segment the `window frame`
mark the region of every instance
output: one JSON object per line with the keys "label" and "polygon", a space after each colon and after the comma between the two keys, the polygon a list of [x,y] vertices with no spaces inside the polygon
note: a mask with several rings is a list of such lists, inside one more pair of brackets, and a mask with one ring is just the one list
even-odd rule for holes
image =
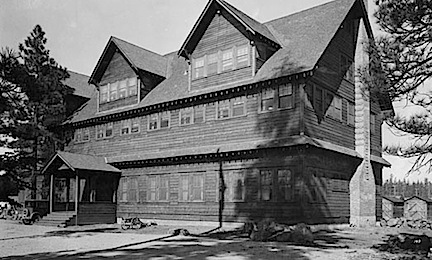
{"label": "window frame", "polygon": [[[205,56],[200,56],[202,57],[194,58],[193,61],[193,79],[197,79],[204,78],[205,76]],[[199,66],[197,65],[199,62]],[[202,66],[201,64],[202,62]],[[199,73],[200,72],[202,73]]]}
{"label": "window frame", "polygon": [[[105,85],[100,86],[99,91],[99,103],[102,104],[108,103],[110,101],[109,96],[110,98],[110,91],[109,84],[105,84]],[[101,98],[105,95],[106,95],[106,97],[105,99]]]}
{"label": "window frame", "polygon": [[[234,53],[233,48],[229,48],[221,51],[221,73],[224,72],[231,71],[235,69],[234,66]],[[226,54],[231,57],[225,59],[225,55]],[[224,64],[228,61],[230,61],[226,64]]]}
{"label": "window frame", "polygon": [[[284,168],[286,169],[277,169],[276,171],[278,188],[277,189],[277,199],[278,201],[287,202],[293,202],[294,200],[294,178],[292,169],[288,169]],[[289,177],[288,179],[287,176],[281,176],[282,173],[286,173],[289,172]],[[285,179],[284,185],[282,185],[282,181],[280,181]],[[287,198],[287,194],[289,194],[289,198]],[[286,177],[288,180],[285,181]],[[283,193],[283,196],[280,195]],[[283,192],[281,191],[283,188]]]}
{"label": "window frame", "polygon": [[[272,169],[260,169],[259,172],[259,201],[273,201],[274,199],[274,179],[273,181],[274,174],[274,170]],[[269,183],[263,184],[263,173],[267,173],[271,176],[268,177]],[[264,193],[264,187],[267,187],[269,192],[268,194],[268,198],[266,200],[263,195]]]}
{"label": "window frame", "polygon": [[[100,124],[102,125],[97,125],[96,128],[95,134],[96,140],[99,140],[111,138],[114,136],[114,126],[113,122],[108,122],[110,123]],[[107,132],[110,128],[111,132],[111,136],[110,134],[108,137]],[[102,130],[102,135],[99,137],[98,135],[100,130],[101,132]]]}
{"label": "window frame", "polygon": [[[294,94],[294,88],[292,83],[284,83],[286,84],[281,84],[277,86],[277,110],[291,109],[295,107],[294,101],[295,103]],[[291,106],[285,107],[281,107],[281,98],[283,98],[287,96],[291,103]],[[284,86],[288,86],[290,90],[288,93],[288,94],[281,95],[281,87]]]}
{"label": "window frame", "polygon": [[[235,65],[236,63],[235,69],[238,69],[251,66],[250,65],[250,45],[248,44],[244,44],[236,46],[235,55]],[[239,65],[239,57],[243,57],[244,56],[246,57],[245,64]],[[245,54],[239,55],[239,50],[244,50],[245,48],[246,52]]]}

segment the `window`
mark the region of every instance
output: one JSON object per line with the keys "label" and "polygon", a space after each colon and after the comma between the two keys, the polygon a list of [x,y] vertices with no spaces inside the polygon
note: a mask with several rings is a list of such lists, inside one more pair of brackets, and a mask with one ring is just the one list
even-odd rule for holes
{"label": "window", "polygon": [[125,120],[121,122],[121,135],[129,134],[130,132],[131,125],[131,121],[129,120]]}
{"label": "window", "polygon": [[160,127],[161,129],[168,128],[169,128],[170,124],[170,113],[168,110],[167,112],[163,112],[159,115],[161,116],[160,123]]}
{"label": "window", "polygon": [[277,171],[278,179],[278,200],[281,201],[292,201],[293,199],[292,175],[292,172],[289,170],[279,170]]}
{"label": "window", "polygon": [[341,56],[340,67],[343,78],[349,81],[354,82],[355,75],[354,72],[354,63],[347,55],[343,54]]}
{"label": "window", "polygon": [[204,185],[204,181],[203,174],[195,174],[193,175],[192,176],[192,189],[191,193],[192,197],[191,200],[194,201],[202,201],[204,200],[203,195]]}
{"label": "window", "polygon": [[217,105],[218,110],[217,119],[231,118],[234,117],[242,116],[246,114],[245,97],[243,96],[227,100],[219,101]]}
{"label": "window", "polygon": [[205,121],[205,106],[203,105],[199,105],[201,106],[196,106],[194,107],[193,122],[196,123],[201,123]]}
{"label": "window", "polygon": [[135,177],[131,177],[129,178],[128,197],[128,202],[137,202],[137,186],[138,186],[137,182],[137,178]]}
{"label": "window", "polygon": [[354,126],[355,122],[355,107],[354,103],[350,102],[347,102],[347,124],[353,126]]}
{"label": "window", "polygon": [[231,178],[230,182],[231,184],[231,188],[230,195],[231,201],[243,201],[245,196],[244,178],[244,174],[240,172],[232,172],[231,174]]}
{"label": "window", "polygon": [[158,114],[151,114],[149,117],[148,131],[149,130],[154,130],[158,129]]}
{"label": "window", "polygon": [[133,77],[128,79],[128,88],[129,96],[133,96],[137,95],[138,88],[138,84],[137,77]]}
{"label": "window", "polygon": [[278,89],[278,108],[282,109],[285,108],[293,108],[293,88],[291,83],[287,83],[289,84],[284,84],[279,86]]}
{"label": "window", "polygon": [[207,70],[207,76],[213,75],[218,73],[218,54],[216,53],[212,54],[211,54],[206,58],[208,59]]}
{"label": "window", "polygon": [[375,134],[376,130],[376,115],[372,113],[371,112],[370,119],[370,132],[371,134]]}
{"label": "window", "polygon": [[204,59],[203,57],[201,58],[195,59],[194,64],[194,78],[199,78],[204,76]]}
{"label": "window", "polygon": [[222,52],[222,71],[232,70],[233,68],[233,50],[231,49],[229,49]]}
{"label": "window", "polygon": [[245,67],[249,65],[249,50],[248,45],[245,45],[237,47],[236,58],[237,65],[236,68],[238,68]]}
{"label": "window", "polygon": [[109,101],[108,96],[108,85],[104,85],[100,87],[100,103],[105,103]]}
{"label": "window", "polygon": [[169,179],[168,175],[162,175],[160,176],[159,177],[159,189],[158,196],[159,194],[158,200],[161,201],[168,201],[169,199]]}
{"label": "window", "polygon": [[131,133],[138,133],[140,130],[140,124],[139,119],[133,119],[131,125]]}
{"label": "window", "polygon": [[316,112],[319,116],[322,116],[323,114],[323,90],[320,88],[316,86],[315,85],[314,92],[314,108]]}
{"label": "window", "polygon": [[192,124],[193,108],[185,108],[180,110],[180,125],[187,125]]}
{"label": "window", "polygon": [[119,99],[121,99],[127,97],[127,79],[120,81],[119,84],[119,92],[118,90],[119,95]]}
{"label": "window", "polygon": [[114,83],[109,84],[110,88],[110,93],[109,100],[112,101],[117,100],[117,88],[118,82],[114,82]]}
{"label": "window", "polygon": [[181,175],[179,179],[179,200],[182,201],[187,201],[189,200],[188,196],[189,184],[189,176],[187,175]]}
{"label": "window", "polygon": [[339,97],[334,95],[330,92],[326,91],[325,98],[325,108],[327,108],[326,115],[332,118],[342,121],[342,99]]}
{"label": "window", "polygon": [[261,170],[260,173],[260,199],[264,201],[270,201],[272,198],[272,171],[270,170]]}
{"label": "window", "polygon": [[127,201],[128,187],[128,179],[126,178],[121,178],[120,181],[120,185],[119,183],[120,190],[119,195],[120,201],[125,202]]}
{"label": "window", "polygon": [[230,117],[230,101],[228,100],[218,101],[218,109],[217,118],[220,119],[226,118]]}
{"label": "window", "polygon": [[149,184],[148,201],[156,201],[157,189],[157,187],[156,176],[149,176]]}
{"label": "window", "polygon": [[274,108],[274,96],[275,92],[274,89],[263,89],[261,93],[260,111],[272,111]]}
{"label": "window", "polygon": [[85,142],[90,140],[90,135],[89,128],[85,128],[84,130],[83,128],[82,141]]}
{"label": "window", "polygon": [[96,139],[108,138],[109,137],[113,136],[113,123],[109,123],[105,124],[96,126]]}

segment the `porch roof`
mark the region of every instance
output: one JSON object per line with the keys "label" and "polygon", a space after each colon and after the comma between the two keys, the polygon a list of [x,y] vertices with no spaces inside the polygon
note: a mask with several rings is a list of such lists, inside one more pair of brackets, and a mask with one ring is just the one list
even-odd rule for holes
{"label": "porch roof", "polygon": [[105,157],[100,157],[89,155],[80,154],[74,153],[64,152],[58,151],[52,158],[43,169],[42,173],[44,173],[50,169],[58,169],[66,167],[74,172],[78,170],[97,171],[115,173],[120,173],[121,171],[115,167],[107,163]]}

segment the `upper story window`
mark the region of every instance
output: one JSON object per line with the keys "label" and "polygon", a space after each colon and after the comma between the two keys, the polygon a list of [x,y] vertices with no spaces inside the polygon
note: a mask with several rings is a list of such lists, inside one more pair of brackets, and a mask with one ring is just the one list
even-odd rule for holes
{"label": "upper story window", "polygon": [[166,111],[164,112],[152,114],[148,117],[148,129],[149,131],[154,130],[168,128],[170,127],[170,111]]}
{"label": "upper story window", "polygon": [[179,122],[181,126],[185,125],[189,125],[191,124],[204,122],[205,114],[205,109],[204,105],[201,105],[197,106],[180,109],[180,114],[179,116],[180,122]]}
{"label": "upper story window", "polygon": [[224,72],[249,66],[251,61],[250,54],[250,48],[249,44],[242,44],[244,45],[234,46],[231,48],[223,50],[213,53],[199,57],[193,59],[192,64],[192,70],[193,72],[192,79],[196,79],[213,75]]}
{"label": "upper story window", "polygon": [[90,133],[89,128],[82,128],[80,129],[76,129],[74,137],[74,141],[77,142],[86,142],[90,140]]}
{"label": "upper story window", "polygon": [[137,117],[136,119],[132,119],[124,120],[121,122],[121,135],[125,135],[133,133],[138,133],[140,130],[140,125],[139,120]]}
{"label": "upper story window", "polygon": [[110,83],[100,86],[99,93],[99,100],[100,104],[114,101],[132,96],[136,96],[138,92],[138,81],[136,77],[133,77]]}
{"label": "upper story window", "polygon": [[110,123],[104,124],[96,126],[96,139],[100,139],[112,137],[113,135],[113,124],[112,122]]}
{"label": "upper story window", "polygon": [[354,103],[350,102],[347,102],[347,124],[353,126],[354,126],[355,122],[355,107]]}
{"label": "upper story window", "polygon": [[246,99],[243,95],[242,97],[233,98],[233,99],[219,101],[217,104],[217,119],[231,118],[234,117],[242,116],[246,114]]}
{"label": "upper story window", "polygon": [[337,120],[342,121],[342,100],[340,97],[333,95],[334,94],[326,90],[325,99],[325,106],[327,110],[326,113],[326,115]]}
{"label": "upper story window", "polygon": [[294,107],[294,102],[293,87],[291,83],[279,85],[276,89],[272,88],[262,89],[260,97],[260,106],[259,108],[261,112],[268,111],[273,111],[279,109],[285,109]]}

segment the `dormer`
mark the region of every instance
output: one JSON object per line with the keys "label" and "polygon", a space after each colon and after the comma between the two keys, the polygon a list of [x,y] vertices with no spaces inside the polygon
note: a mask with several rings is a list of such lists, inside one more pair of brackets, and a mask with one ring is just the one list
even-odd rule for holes
{"label": "dormer", "polygon": [[184,57],[189,63],[189,90],[193,91],[205,88],[245,81],[252,79],[257,71],[261,66],[280,46],[276,39],[265,25],[258,22],[222,0],[210,0],[179,51],[178,55]]}
{"label": "dormer", "polygon": [[88,82],[95,85],[98,91],[98,112],[102,112],[119,109],[127,107],[132,107],[139,104],[142,99],[157,85],[166,78],[167,61],[165,57],[119,39],[111,36]]}

